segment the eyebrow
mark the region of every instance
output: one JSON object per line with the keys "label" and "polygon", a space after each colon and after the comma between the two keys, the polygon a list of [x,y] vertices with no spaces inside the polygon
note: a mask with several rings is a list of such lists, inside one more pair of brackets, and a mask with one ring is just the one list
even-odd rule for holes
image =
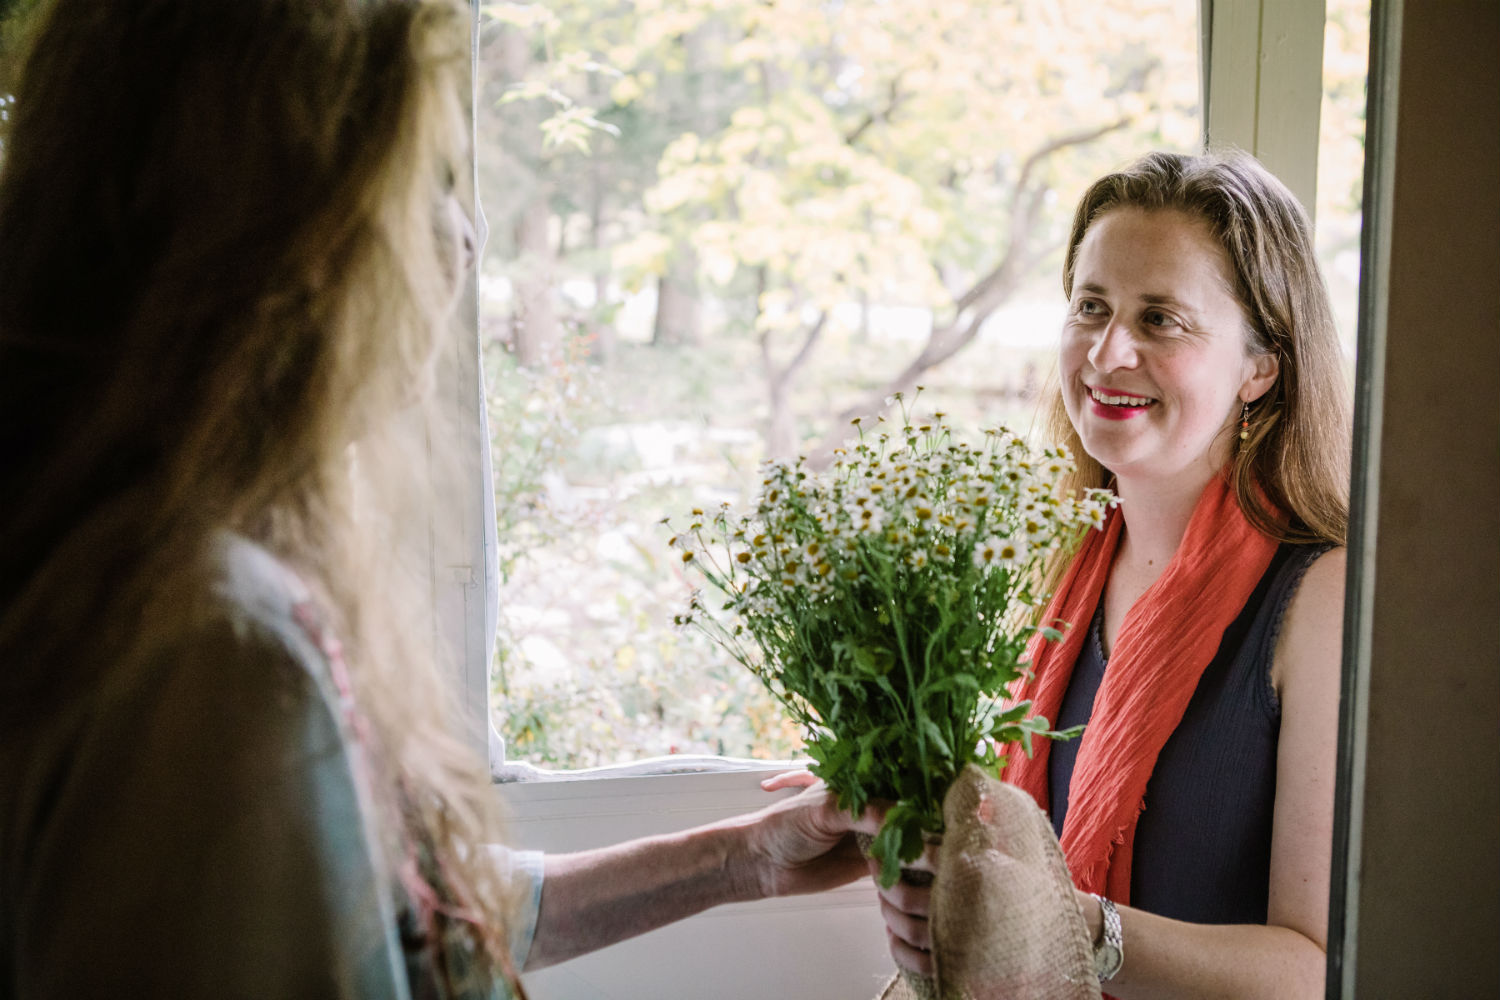
{"label": "eyebrow", "polygon": [[[1199,315],[1198,310],[1186,303],[1170,295],[1148,293],[1140,296],[1140,301],[1146,305],[1171,307],[1184,313],[1192,319],[1197,320]],[[1104,286],[1090,282],[1077,286],[1078,290],[1092,295],[1105,295],[1109,292]]]}

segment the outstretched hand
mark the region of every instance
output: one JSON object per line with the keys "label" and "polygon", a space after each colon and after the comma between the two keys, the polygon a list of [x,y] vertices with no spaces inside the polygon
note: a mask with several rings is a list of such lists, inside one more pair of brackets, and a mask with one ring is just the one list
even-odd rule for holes
{"label": "outstretched hand", "polygon": [[[930,920],[932,885],[919,886],[899,879],[891,888],[878,890],[880,908],[892,957],[899,966],[926,975],[932,975]],[[806,770],[794,770],[777,774],[761,782],[762,788],[770,792],[786,788],[822,789],[822,782]],[[859,867],[853,874],[819,887],[825,888],[845,882],[867,872],[878,884],[880,864],[858,853]],[[938,852],[936,846],[929,844],[921,857],[902,867],[906,869],[936,873]],[[871,809],[876,818],[873,829],[857,823],[853,828],[873,835],[878,829],[883,810]],[[842,858],[844,844],[841,840],[838,850]],[[786,802],[797,802],[805,796],[799,796]]]}
{"label": "outstretched hand", "polygon": [[875,835],[883,819],[883,808],[872,805],[856,818],[838,807],[834,795],[816,778],[805,771],[791,771],[763,780],[762,787],[769,791],[802,786],[802,793],[780,800],[745,818],[747,849],[761,896],[778,896],[819,892],[853,881],[867,873],[866,861],[854,841],[854,831]]}

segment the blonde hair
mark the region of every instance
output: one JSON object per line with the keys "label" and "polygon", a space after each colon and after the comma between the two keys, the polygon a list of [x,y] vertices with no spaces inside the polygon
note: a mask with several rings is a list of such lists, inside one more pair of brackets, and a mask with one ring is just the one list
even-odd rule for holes
{"label": "blonde hair", "polygon": [[422,473],[447,468],[440,413],[421,383],[431,378],[462,265],[435,229],[445,176],[463,178],[467,15],[451,0],[337,0],[121,3],[49,0],[27,31],[0,179],[0,453],[8,457],[0,488],[0,688],[16,711],[87,690],[93,666],[140,654],[139,621],[160,630],[187,627],[170,603],[200,584],[212,541],[226,530],[254,539],[295,569],[312,585],[344,646],[360,710],[371,723],[381,833],[394,872],[417,844],[424,889],[436,890],[435,933],[426,936],[438,975],[502,973],[513,985],[500,887],[480,845],[495,834],[493,795],[482,758],[455,737],[451,682],[435,655],[421,543],[404,525],[441,485]]}
{"label": "blonde hair", "polygon": [[[1063,270],[1063,289],[1070,299],[1078,250],[1089,227],[1107,212],[1121,207],[1180,211],[1203,221],[1226,252],[1233,274],[1235,293],[1246,315],[1250,352],[1275,355],[1280,372],[1270,390],[1249,406],[1249,437],[1236,443],[1230,472],[1237,502],[1251,524],[1270,537],[1289,542],[1343,544],[1347,530],[1351,438],[1350,405],[1332,311],[1313,248],[1310,224],[1301,206],[1287,188],[1247,153],[1227,151],[1194,156],[1157,152],[1095,182],[1084,195],[1075,212]],[[1041,414],[1049,440],[1067,444],[1080,461],[1069,487],[1108,487],[1109,472],[1087,454],[1065,412],[1060,385],[1053,384],[1044,397]]]}

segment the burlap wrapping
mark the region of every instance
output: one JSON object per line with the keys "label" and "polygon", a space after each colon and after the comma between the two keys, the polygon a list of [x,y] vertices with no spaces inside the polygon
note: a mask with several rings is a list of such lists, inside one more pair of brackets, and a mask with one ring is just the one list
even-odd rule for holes
{"label": "burlap wrapping", "polygon": [[971,767],[962,774],[943,803],[946,829],[939,851],[939,874],[933,888],[931,925],[936,976],[933,982],[897,975],[879,996],[882,1000],[1097,1000],[1101,995],[1092,960],[1092,946],[1065,862],[1049,822],[1030,796]]}

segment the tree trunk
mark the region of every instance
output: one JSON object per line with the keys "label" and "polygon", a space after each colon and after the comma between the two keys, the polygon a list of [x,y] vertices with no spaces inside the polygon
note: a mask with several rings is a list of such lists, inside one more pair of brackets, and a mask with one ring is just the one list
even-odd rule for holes
{"label": "tree trunk", "polygon": [[[652,342],[656,346],[694,345],[701,342],[702,332],[697,270],[698,262],[696,251],[687,239],[677,238],[670,253],[666,272],[658,279],[658,300]],[[680,37],[687,83],[678,112],[684,115],[692,130],[701,136],[711,135],[717,127],[718,107],[724,98],[720,92],[723,38],[722,27],[712,18]],[[698,211],[693,225],[702,221],[703,213]]]}
{"label": "tree trunk", "polygon": [[[544,110],[537,101],[519,101],[507,106],[501,120],[508,136],[508,156],[517,173],[514,185],[524,200],[513,221],[517,259],[512,268],[514,300],[511,343],[518,362],[528,366],[540,365],[558,352],[562,332],[553,296],[556,265],[556,249],[549,237],[551,184],[543,154],[540,127]],[[499,68],[506,83],[524,82],[534,63],[530,40],[524,31],[508,25],[498,37]]]}
{"label": "tree trunk", "polygon": [[796,422],[789,398],[790,388],[790,378],[773,378],[768,381],[768,415],[765,436],[767,458],[788,460],[794,457],[797,443]]}
{"label": "tree trunk", "polygon": [[[592,338],[592,357],[605,364],[613,360],[617,344],[616,328],[612,318],[606,319],[609,271],[601,263],[593,273],[594,300],[588,327]],[[601,169],[596,161],[590,168],[590,247],[602,261],[604,241],[606,188]]]}
{"label": "tree trunk", "polygon": [[533,366],[544,363],[556,354],[560,339],[560,325],[553,297],[553,289],[555,257],[548,235],[550,212],[545,202],[532,201],[523,211],[516,225],[516,244],[520,260],[514,287],[515,294],[513,347],[519,364]]}
{"label": "tree trunk", "polygon": [[693,345],[699,343],[701,336],[701,314],[696,285],[696,256],[690,248],[680,248],[665,274],[658,280],[658,298],[652,344],[658,346]]}
{"label": "tree trunk", "polygon": [[796,457],[800,443],[794,409],[791,404],[791,392],[795,379],[810,357],[826,326],[827,312],[821,314],[813,325],[805,330],[803,340],[795,355],[783,367],[775,364],[771,351],[771,333],[763,332],[760,338],[762,365],[766,377],[768,396],[768,416],[765,438],[767,458],[788,459]]}

